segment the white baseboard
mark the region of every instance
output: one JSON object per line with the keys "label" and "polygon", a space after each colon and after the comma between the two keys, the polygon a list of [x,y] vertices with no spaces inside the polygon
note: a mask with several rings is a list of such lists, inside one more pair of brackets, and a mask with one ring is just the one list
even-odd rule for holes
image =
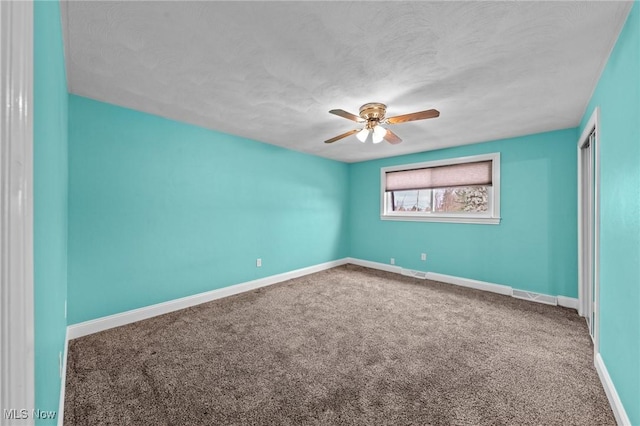
{"label": "white baseboard", "polygon": [[512,287],[503,285],[486,282],[464,278],[457,277],[438,273],[428,272],[425,278],[432,280],[479,290],[486,291],[509,296],[512,296],[513,292]]}
{"label": "white baseboard", "polygon": [[402,269],[398,266],[394,265],[389,265],[382,263],[370,261],[354,258],[345,258],[346,263],[353,264],[359,266],[366,267],[379,270],[400,274]]}
{"label": "white baseboard", "polygon": [[202,293],[152,305],[71,325],[67,327],[68,339],[73,339],[109,329],[189,307],[274,284],[313,273],[322,271],[348,263],[346,259],[337,260],[295,270],[254,280]]}
{"label": "white baseboard", "polygon": [[619,426],[631,426],[631,422],[626,412],[606,367],[603,359],[599,353],[594,356],[594,364],[606,394],[615,417],[616,421]]}
{"label": "white baseboard", "polygon": [[[436,281],[499,294],[510,296],[514,296],[514,289],[510,286],[503,285],[438,273],[417,271],[408,270],[396,265],[392,265],[349,257],[345,259],[346,263],[400,274],[408,276]],[[553,296],[537,293],[535,293],[536,297],[525,298],[522,300],[527,300],[538,303],[542,303],[555,305],[556,303],[550,303],[551,300],[557,301],[557,305],[574,309],[578,309],[578,299],[562,296]]]}
{"label": "white baseboard", "polygon": [[578,311],[579,302],[577,298],[573,298],[564,296],[557,296],[557,304],[560,306],[573,309]]}
{"label": "white baseboard", "polygon": [[[398,266],[354,258],[345,258],[259,279],[173,300],[71,325],[67,327],[67,340],[69,340],[160,315],[255,289],[335,267],[349,263],[356,265],[394,273],[407,275],[407,271]],[[513,295],[513,287],[497,284],[431,272],[418,274],[423,278],[450,284],[511,296]],[[564,306],[576,309],[578,304],[577,299],[558,296],[558,304]]]}
{"label": "white baseboard", "polygon": [[67,327],[65,334],[64,350],[63,354],[62,363],[61,379],[59,399],[59,404],[57,424],[59,426],[63,426],[64,418],[64,407],[65,397],[66,379],[67,363],[67,359],[69,340],[69,328]]}
{"label": "white baseboard", "polygon": [[[507,286],[458,277],[442,274],[430,272],[422,272],[417,278],[427,279],[435,281],[467,287],[512,296],[512,288]],[[347,258],[346,261],[351,264],[400,274],[407,276],[415,276],[415,274],[411,274],[405,269],[396,265],[389,265],[382,263],[353,258]]]}

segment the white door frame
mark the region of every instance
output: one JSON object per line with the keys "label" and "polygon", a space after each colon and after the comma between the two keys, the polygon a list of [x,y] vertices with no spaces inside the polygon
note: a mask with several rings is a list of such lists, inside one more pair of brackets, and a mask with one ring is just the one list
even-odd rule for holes
{"label": "white door frame", "polygon": [[21,425],[33,425],[32,412],[35,403],[34,358],[34,300],[33,277],[33,1],[0,1],[0,90],[1,94],[0,113],[0,305],[0,425],[16,424],[16,420],[5,419],[5,409],[19,410],[13,415],[22,415],[21,410],[28,410],[28,419],[20,420]]}
{"label": "white door frame", "polygon": [[582,211],[583,206],[582,191],[583,168],[581,154],[582,147],[587,143],[592,132],[596,134],[593,148],[594,156],[594,186],[593,190],[594,198],[594,230],[593,241],[594,247],[593,264],[594,298],[595,302],[593,308],[595,315],[595,320],[592,325],[594,332],[594,356],[599,353],[599,319],[600,281],[599,277],[600,261],[600,246],[599,242],[600,228],[600,136],[599,129],[600,125],[600,108],[596,107],[582,132],[577,145],[578,177],[578,258],[579,312],[580,316],[587,316],[588,301],[584,295],[588,294],[587,285],[583,272],[583,260],[584,254],[583,247],[584,235]]}

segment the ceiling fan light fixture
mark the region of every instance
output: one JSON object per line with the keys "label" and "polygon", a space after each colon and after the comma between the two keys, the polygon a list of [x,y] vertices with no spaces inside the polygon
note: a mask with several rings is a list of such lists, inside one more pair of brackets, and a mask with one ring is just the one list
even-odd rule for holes
{"label": "ceiling fan light fixture", "polygon": [[373,136],[372,134],[373,143],[375,144],[379,143],[383,141],[386,134],[386,129],[379,125],[376,125],[373,129]]}
{"label": "ceiling fan light fixture", "polygon": [[366,128],[364,128],[356,134],[356,136],[360,142],[365,143],[369,135],[369,129],[365,127]]}

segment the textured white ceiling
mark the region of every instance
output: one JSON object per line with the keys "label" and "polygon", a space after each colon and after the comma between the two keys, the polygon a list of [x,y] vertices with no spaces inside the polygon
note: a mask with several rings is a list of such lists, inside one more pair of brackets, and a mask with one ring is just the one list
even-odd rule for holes
{"label": "textured white ceiling", "polygon": [[[72,93],[320,156],[350,162],[372,159],[577,126],[604,64],[631,7],[631,2],[125,2],[91,2],[63,2],[68,82]],[[395,125],[391,129],[405,141],[400,144],[361,144],[354,135],[328,146],[324,140],[359,126],[327,112],[338,107],[357,114],[359,106],[370,101],[388,104],[387,117],[436,107],[441,113],[440,118]]]}

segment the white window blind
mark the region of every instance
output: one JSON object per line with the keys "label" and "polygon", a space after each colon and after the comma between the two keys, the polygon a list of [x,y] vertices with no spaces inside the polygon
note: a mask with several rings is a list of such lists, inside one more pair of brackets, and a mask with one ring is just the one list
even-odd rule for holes
{"label": "white window blind", "polygon": [[416,169],[386,172],[386,186],[385,191],[391,191],[425,189],[451,187],[481,185],[492,186],[492,160],[487,161],[482,161],[434,167]]}

